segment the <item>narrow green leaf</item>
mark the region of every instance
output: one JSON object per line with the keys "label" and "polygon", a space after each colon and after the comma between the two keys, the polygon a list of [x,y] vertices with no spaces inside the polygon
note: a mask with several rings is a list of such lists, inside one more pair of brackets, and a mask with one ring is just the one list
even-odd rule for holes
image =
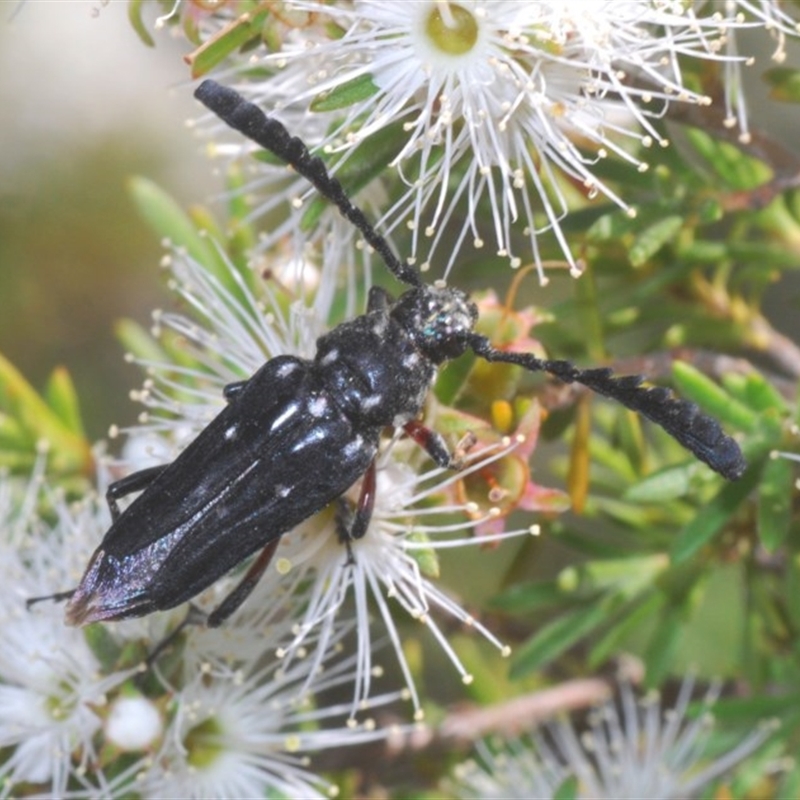
{"label": "narrow green leaf", "polygon": [[87,644],[103,670],[109,673],[117,668],[122,651],[120,645],[106,626],[101,624],[90,624],[83,629],[85,639]]}
{"label": "narrow green leaf", "polygon": [[719,531],[737,510],[757,484],[760,476],[759,464],[750,467],[740,479],[734,482],[726,483],[713,500],[700,510],[694,519],[685,526],[676,539],[671,552],[671,557],[674,563],[680,563],[689,559]]}
{"label": "narrow green leaf", "polygon": [[729,257],[728,244],[725,242],[696,239],[680,247],[679,254],[681,258],[694,263],[699,262],[717,264]]}
{"label": "narrow green leaf", "polygon": [[788,714],[796,715],[800,709],[800,692],[786,692],[779,689],[781,693],[777,695],[760,694],[749,697],[726,697],[714,704],[714,717],[719,723],[736,725],[740,723],[755,720],[766,720],[772,717],[781,717]]}
{"label": "narrow green leaf", "polygon": [[788,535],[791,521],[794,472],[792,464],[788,459],[778,457],[768,459],[765,465],[759,487],[758,502],[757,525],[760,540],[767,551],[774,552],[785,540]]}
{"label": "narrow green leaf", "polygon": [[[706,172],[712,172],[723,179],[731,188],[745,190],[759,185],[767,181],[770,176],[769,169],[761,162],[744,154],[741,149],[716,137],[711,133],[695,128],[687,128],[685,132],[687,140],[704,159]],[[720,185],[719,190],[724,191],[725,187]]]}
{"label": "narrow green leaf", "polygon": [[600,217],[591,224],[586,232],[586,237],[589,242],[600,242],[616,240],[635,231],[639,223],[622,210],[617,209]]}
{"label": "narrow green leaf", "polygon": [[473,636],[465,633],[449,636],[449,642],[458,655],[459,659],[473,679],[464,689],[471,701],[485,705],[491,705],[505,701],[513,690],[503,668],[498,668],[497,650],[486,647],[486,643]]}
{"label": "narrow green leaf", "polygon": [[728,374],[723,377],[723,384],[726,390],[737,399],[754,411],[763,412],[774,410],[781,414],[789,411],[788,405],[777,389],[760,374],[752,373],[746,375]]}
{"label": "narrow green leaf", "polygon": [[663,592],[650,592],[648,596],[638,598],[635,604],[627,614],[620,615],[620,620],[618,624],[614,624],[611,628],[589,652],[588,663],[590,668],[597,668],[618,652],[628,637],[633,635],[640,628],[652,630],[654,626],[650,619],[662,609],[667,599]]}
{"label": "narrow green leaf", "polygon": [[261,27],[269,14],[265,10],[252,16],[248,14],[242,15],[233,21],[185,58],[191,69],[192,78],[198,78],[205,75],[229,56],[256,37],[260,36]]}
{"label": "narrow green leaf", "polygon": [[190,218],[173,198],[155,183],[143,177],[135,176],[128,180],[128,190],[138,209],[148,224],[160,237],[165,238],[175,247],[185,249],[189,256],[198,262],[224,283],[229,281],[230,275],[224,258],[209,237],[201,233]]}
{"label": "narrow green leaf", "polygon": [[91,452],[88,444],[82,436],[69,429],[12,364],[0,354],[0,408],[17,421],[21,428],[28,432],[34,443],[45,440],[49,446],[49,464],[56,472],[88,472],[91,462]]}
{"label": "narrow green leaf", "polygon": [[364,74],[337,86],[330,90],[320,94],[311,101],[310,110],[316,112],[326,112],[340,109],[368,99],[380,91],[379,87],[375,84],[370,74]]}
{"label": "narrow green leaf", "polygon": [[665,607],[653,628],[653,632],[645,652],[644,659],[647,669],[646,681],[648,688],[654,688],[660,686],[669,675],[675,656],[686,615],[683,605],[671,605]]}
{"label": "narrow green leaf", "polygon": [[665,245],[673,239],[683,227],[684,221],[682,217],[675,215],[669,215],[644,229],[635,239],[628,253],[630,263],[635,267],[643,265]]}
{"label": "narrow green leaf", "polygon": [[[427,577],[435,579],[439,577],[440,573],[440,564],[438,554],[435,548],[431,547],[420,547],[416,546],[410,549],[410,554],[417,563],[420,569],[421,573]],[[418,545],[426,545],[431,541],[425,532],[413,532],[408,536],[407,540]]]}
{"label": "narrow green leaf", "polygon": [[129,0],[127,8],[129,21],[134,30],[145,45],[154,47],[155,43],[149,32],[145,23],[142,18],[141,13],[142,9],[145,5],[145,0]]}
{"label": "narrow green leaf", "polygon": [[173,246],[185,248],[190,256],[204,264],[211,256],[211,248],[209,242],[201,236],[189,217],[175,200],[155,183],[146,178],[135,176],[128,180],[128,190],[142,216],[158,235],[167,239]]}
{"label": "narrow green leaf", "polygon": [[561,784],[557,786],[552,796],[552,800],[574,800],[578,797],[579,783],[577,776],[570,774]]}
{"label": "narrow green leaf", "polygon": [[516,584],[493,598],[490,603],[491,607],[515,614],[527,614],[540,608],[558,604],[564,601],[565,595],[557,581],[547,581],[545,582],[533,582]]}
{"label": "narrow green leaf", "polygon": [[614,590],[618,595],[626,600],[630,600],[652,585],[663,571],[669,567],[668,559],[662,552],[650,555],[634,556],[616,559],[606,559],[587,562],[582,569],[592,589]]}
{"label": "narrow green leaf", "polygon": [[168,358],[164,350],[146,329],[134,321],[122,319],[115,324],[114,330],[117,337],[127,352],[144,361],[157,362],[167,362]]}
{"label": "narrow green leaf", "polygon": [[689,489],[692,477],[697,471],[697,464],[693,460],[685,464],[660,470],[646,477],[627,489],[623,495],[623,499],[635,503],[658,503],[685,497]]}
{"label": "narrow green leaf", "polygon": [[45,398],[50,406],[69,430],[82,437],[85,435],[80,413],[79,399],[70,375],[64,367],[58,367],[52,372],[45,390]]}
{"label": "narrow green leaf", "polygon": [[549,663],[609,619],[611,603],[599,601],[566,613],[544,627],[516,653],[511,666],[510,674],[513,679],[518,679]]}
{"label": "narrow green leaf", "polygon": [[757,264],[761,269],[777,268],[782,269],[800,269],[800,264],[794,253],[782,243],[771,244],[760,240],[735,240],[724,243],[730,257],[740,262]]}
{"label": "narrow green leaf", "polygon": [[31,455],[36,442],[29,433],[12,417],[6,414],[0,413],[0,452],[7,451],[15,451]]}
{"label": "narrow green leaf", "polygon": [[728,392],[687,362],[676,360],[673,364],[672,374],[679,392],[695,402],[707,413],[741,431],[752,432],[756,429],[759,419],[758,414],[733,398]]}

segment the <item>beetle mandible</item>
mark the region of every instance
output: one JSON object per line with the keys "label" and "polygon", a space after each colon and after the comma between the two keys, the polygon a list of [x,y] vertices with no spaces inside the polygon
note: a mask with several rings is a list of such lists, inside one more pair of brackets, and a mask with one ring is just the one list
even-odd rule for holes
{"label": "beetle mandible", "polygon": [[[383,429],[401,426],[440,467],[458,468],[459,462],[440,435],[416,421],[441,364],[470,351],[487,361],[516,364],[530,371],[544,371],[567,383],[578,383],[651,419],[723,477],[736,480],[747,466],[736,442],[694,404],[674,397],[667,389],[642,387],[642,376],[615,377],[608,368],[580,369],[567,361],[539,359],[532,354],[500,351],[475,330],[478,310],[461,289],[425,284],[417,270],[398,259],[318,158],[280,124],[231,89],[206,79],[194,95],[223,121],[278,157],[305,178],[355,226],[397,279],[410,287],[396,301],[376,286],[370,290],[367,313],[341,324],[319,339],[313,361],[284,355],[269,360],[250,379],[224,387],[226,406],[171,464],[139,471],[110,485],[107,497],[113,520],[77,588],[52,597],[68,600],[66,622],[76,625],[145,615],[186,602],[261,549],[238,586],[204,620],[216,627],[243,603],[265,570],[282,535],[341,496],[361,478],[360,497],[341,536],[345,540],[361,538],[367,532],[375,497],[375,459]],[[118,499],[137,491],[142,493],[122,512]]]}

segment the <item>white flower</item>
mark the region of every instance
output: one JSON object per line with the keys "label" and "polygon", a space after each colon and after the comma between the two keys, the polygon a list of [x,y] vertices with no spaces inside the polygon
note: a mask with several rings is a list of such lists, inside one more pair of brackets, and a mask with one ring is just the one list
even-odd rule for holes
{"label": "white flower", "polygon": [[[95,736],[101,728],[101,720],[108,693],[133,674],[133,670],[104,674],[82,631],[64,626],[63,613],[46,602],[27,610],[25,600],[74,586],[82,568],[107,523],[108,513],[92,501],[70,509],[56,493],[43,492],[38,472],[23,490],[15,479],[0,478],[0,529],[5,537],[0,545],[0,628],[4,637],[0,653],[0,748],[9,748],[0,766],[0,779],[10,787],[23,783],[46,785],[51,796],[62,797],[69,785],[84,784],[89,792],[105,780],[96,762]],[[57,519],[52,526],[41,522],[36,515],[36,501],[47,495]]]}
{"label": "white flower", "polygon": [[460,766],[455,775],[454,794],[463,800],[471,799],[553,798],[568,778],[578,779],[577,798],[618,800],[683,800],[694,796],[754,752],[769,737],[772,726],[767,724],[743,734],[738,745],[719,756],[710,756],[706,751],[713,725],[710,709],[719,691],[712,687],[704,698],[705,712],[697,718],[686,718],[695,680],[688,676],[683,682],[674,708],[662,712],[658,693],[651,693],[638,703],[628,683],[621,686],[620,710],[611,702],[600,708],[590,717],[589,731],[579,735],[573,726],[563,721],[531,734],[531,741],[515,740],[500,748],[491,748],[484,742],[479,746],[480,762],[470,761]]}
{"label": "white flower", "polygon": [[[211,665],[177,693],[173,702],[174,712],[162,746],[149,767],[137,776],[136,790],[144,797],[216,798],[280,796],[290,798],[322,798],[335,795],[337,787],[308,771],[307,752],[324,748],[345,746],[374,740],[386,736],[386,731],[376,730],[372,721],[341,727],[330,727],[331,720],[344,716],[340,706],[313,708],[301,688],[313,665],[300,661],[286,672],[278,662],[251,674],[229,669],[219,664]],[[317,684],[324,689],[350,679],[349,673],[352,662],[345,661],[329,670]],[[378,705],[399,699],[398,692],[375,699]],[[328,723],[324,730],[313,729],[321,720]]]}
{"label": "white flower", "polygon": [[421,719],[420,703],[393,616],[395,607],[426,626],[466,684],[473,680],[437,623],[438,616],[448,616],[468,627],[474,628],[506,656],[511,650],[435,583],[440,551],[455,547],[493,543],[507,538],[539,534],[538,526],[477,537],[474,530],[497,512],[491,508],[481,517],[473,504],[443,504],[447,488],[514,450],[523,443],[515,439],[471,454],[467,465],[459,474],[437,468],[421,475],[407,465],[409,453],[392,452],[379,468],[375,505],[370,525],[363,538],[348,542],[346,548],[338,538],[335,522],[315,520],[298,528],[281,543],[274,566],[299,586],[309,584],[306,605],[296,626],[293,640],[278,651],[290,663],[296,652],[307,652],[309,634],[318,637],[316,659],[322,658],[341,618],[354,603],[357,646],[353,709],[370,697],[372,677],[381,671],[374,663],[373,604],[378,611],[380,636],[390,641],[415,707],[416,718]]}
{"label": "white flower", "polygon": [[[391,230],[402,222],[413,229],[412,256],[426,250],[422,269],[445,236],[449,255],[443,272],[448,273],[466,236],[479,248],[491,236],[497,251],[519,265],[523,260],[512,252],[512,232],[519,222],[544,281],[538,235],[551,229],[574,273],[579,271],[559,224],[580,193],[591,198],[600,192],[627,210],[627,203],[593,173],[596,162],[612,153],[644,171],[648,165],[632,145],[665,144],[650,120],[661,116],[669,102],[707,103],[710,99],[686,87],[678,61],[679,56],[737,62],[744,58],[723,52],[730,28],[743,24],[737,17],[701,14],[686,5],[655,0],[608,0],[604,2],[531,2],[470,0],[454,3],[430,0],[402,4],[369,0],[331,5],[295,0],[290,9],[329,15],[345,32],[327,41],[321,39],[322,25],[287,36],[282,51],[264,57],[264,66],[283,70],[265,79],[238,85],[239,90],[286,113],[305,110],[319,97],[350,93],[345,109],[334,108],[337,134],[319,139],[316,130],[290,129],[308,141],[348,150],[371,134],[401,120],[405,134],[394,162],[409,187],[377,226]],[[449,224],[461,202],[467,216],[454,240]],[[486,225],[479,211],[479,198],[486,197],[492,210]],[[422,246],[419,236],[431,237],[430,245]]]}

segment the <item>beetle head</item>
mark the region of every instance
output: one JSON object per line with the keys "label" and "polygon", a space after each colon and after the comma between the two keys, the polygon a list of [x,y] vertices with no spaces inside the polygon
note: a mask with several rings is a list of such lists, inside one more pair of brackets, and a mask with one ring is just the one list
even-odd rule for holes
{"label": "beetle head", "polygon": [[465,292],[458,289],[434,285],[424,285],[410,290],[401,296],[392,308],[391,314],[409,333],[417,346],[430,360],[437,364],[457,357],[464,353],[468,346],[468,340],[478,318],[477,308]]}

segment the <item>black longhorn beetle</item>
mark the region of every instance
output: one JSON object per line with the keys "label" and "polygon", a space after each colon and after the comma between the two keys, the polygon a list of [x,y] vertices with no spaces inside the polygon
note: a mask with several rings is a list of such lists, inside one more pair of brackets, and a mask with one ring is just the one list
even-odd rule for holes
{"label": "black longhorn beetle", "polygon": [[[463,291],[438,284],[428,285],[410,264],[400,262],[322,163],[282,126],[233,90],[206,79],[194,95],[226,123],[272,153],[305,178],[355,226],[397,279],[411,287],[396,300],[377,287],[370,289],[367,312],[320,337],[313,361],[285,355],[268,360],[250,379],[225,386],[226,406],[171,464],[139,471],[111,484],[106,495],[113,520],[77,588],[50,597],[68,600],[66,621],[74,625],[146,615],[188,601],[254,553],[261,551],[237,586],[203,621],[217,627],[243,603],[265,571],[282,535],[344,494],[361,477],[360,498],[339,533],[344,542],[363,537],[369,524],[376,491],[375,459],[383,429],[400,426],[440,467],[459,468],[459,459],[450,453],[442,436],[417,420],[440,365],[470,350],[487,361],[515,364],[531,371],[544,371],[567,383],[579,383],[651,419],[718,473],[731,480],[740,477],[746,466],[739,448],[714,419],[700,412],[696,404],[673,397],[667,388],[642,388],[642,376],[615,377],[608,368],[580,369],[565,360],[542,360],[531,354],[500,351],[474,330],[479,312]],[[122,512],[118,499],[137,491],[143,492]]]}

